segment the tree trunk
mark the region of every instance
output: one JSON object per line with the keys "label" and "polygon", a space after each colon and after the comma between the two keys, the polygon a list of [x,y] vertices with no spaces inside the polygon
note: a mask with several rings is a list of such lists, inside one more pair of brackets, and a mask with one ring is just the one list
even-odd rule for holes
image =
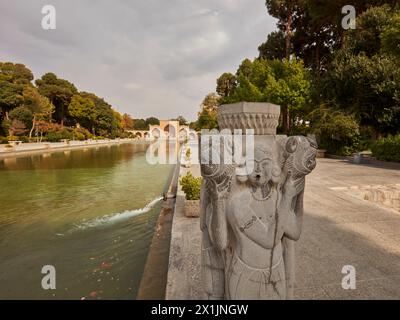
{"label": "tree trunk", "polygon": [[34,115],[32,123],[32,127],[30,131],[29,138],[30,139],[32,138],[32,134],[35,127],[36,115]]}
{"label": "tree trunk", "polygon": [[63,129],[64,123],[64,106],[62,106],[61,109],[61,126]]}
{"label": "tree trunk", "polygon": [[316,44],[316,73],[317,83],[321,82],[320,81],[320,68],[321,64],[320,57],[320,52],[319,41],[317,41]]}
{"label": "tree trunk", "polygon": [[293,13],[293,9],[291,5],[289,5],[288,9],[288,13],[286,27],[286,57],[289,61],[290,57],[290,50],[292,26],[292,24],[293,16],[292,18]]}
{"label": "tree trunk", "polygon": [[283,126],[283,130],[285,134],[289,134],[290,130],[290,113],[287,105],[283,105],[282,108],[282,114]]}

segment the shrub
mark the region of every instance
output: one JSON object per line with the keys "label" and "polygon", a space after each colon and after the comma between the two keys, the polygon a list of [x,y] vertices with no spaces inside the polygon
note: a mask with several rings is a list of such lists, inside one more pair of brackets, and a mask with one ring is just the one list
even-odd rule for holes
{"label": "shrub", "polygon": [[71,132],[66,128],[65,128],[58,131],[49,131],[46,136],[46,140],[49,142],[58,142],[64,139],[72,140],[73,137],[72,132]]}
{"label": "shrub", "polygon": [[8,139],[6,137],[0,136],[0,144],[8,144]]}
{"label": "shrub", "polygon": [[93,138],[93,135],[86,129],[82,127],[78,128],[75,128],[73,131],[74,138],[77,140],[84,140]]}
{"label": "shrub", "polygon": [[24,143],[28,143],[30,142],[29,137],[25,136],[20,136],[19,135],[18,140],[23,142]]}
{"label": "shrub", "polygon": [[186,154],[185,152],[186,159],[190,160],[191,156],[191,150],[192,149],[188,148],[186,150]]}
{"label": "shrub", "polygon": [[312,128],[313,132],[319,139],[319,145],[321,149],[327,149],[329,153],[332,153],[338,155],[349,155],[358,150],[360,141],[360,128],[358,123],[354,117],[337,110],[332,109],[325,106],[321,106],[310,113],[312,121]]}
{"label": "shrub", "polygon": [[75,131],[74,129],[72,133],[73,135],[73,139],[75,140],[82,141],[86,139],[86,138],[85,134],[75,129]]}
{"label": "shrub", "polygon": [[200,191],[201,187],[202,179],[201,177],[195,178],[189,171],[185,176],[181,177],[180,182],[182,189],[186,196],[187,201],[188,200],[199,200],[200,198]]}
{"label": "shrub", "polygon": [[375,157],[379,160],[400,162],[400,133],[399,135],[393,136],[388,136],[388,137],[377,140],[372,146],[372,152]]}

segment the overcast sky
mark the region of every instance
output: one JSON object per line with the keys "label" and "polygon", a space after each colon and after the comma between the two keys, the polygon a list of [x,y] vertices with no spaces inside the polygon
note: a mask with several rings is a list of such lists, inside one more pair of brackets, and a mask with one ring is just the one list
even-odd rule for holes
{"label": "overcast sky", "polygon": [[[0,0],[0,61],[22,62],[32,70],[36,78],[47,72],[52,72],[74,83],[79,90],[92,92],[102,97],[122,113],[127,112],[135,118],[154,116],[167,119],[182,115],[191,121],[195,119],[202,99],[208,92],[215,91],[216,78],[223,72],[234,71],[244,58],[255,58],[258,53],[257,48],[275,28],[275,20],[268,15],[263,0],[63,0]],[[56,7],[56,30],[43,30],[41,26],[41,9],[46,3]]]}

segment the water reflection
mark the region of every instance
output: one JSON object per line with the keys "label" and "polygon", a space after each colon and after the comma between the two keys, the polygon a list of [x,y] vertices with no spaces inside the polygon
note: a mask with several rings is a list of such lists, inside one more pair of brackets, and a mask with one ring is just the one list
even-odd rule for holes
{"label": "water reflection", "polygon": [[35,170],[79,168],[105,168],[118,163],[130,160],[135,153],[141,152],[145,152],[148,146],[143,144],[130,144],[130,148],[127,148],[122,145],[114,145],[91,148],[50,153],[37,154],[27,157],[20,157],[0,159],[0,170]]}

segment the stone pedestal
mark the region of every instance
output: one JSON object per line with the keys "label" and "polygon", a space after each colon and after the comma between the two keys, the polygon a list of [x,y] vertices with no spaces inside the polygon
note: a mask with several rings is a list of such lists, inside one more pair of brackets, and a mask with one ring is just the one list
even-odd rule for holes
{"label": "stone pedestal", "polygon": [[[211,140],[206,135],[202,135],[200,158],[203,181],[201,197],[202,261],[202,272],[204,288],[208,299],[289,299],[293,297],[294,275],[294,241],[298,240],[301,234],[305,177],[315,168],[317,149],[315,141],[301,136],[289,137],[275,134],[279,119],[280,107],[269,103],[243,103],[220,106],[218,117],[220,129],[226,131],[220,135],[214,133]],[[234,133],[236,129],[241,129],[243,134],[239,139],[229,136],[229,131]],[[248,129],[253,130],[254,135],[245,134]],[[209,156],[219,154],[219,160],[215,161],[215,156]],[[240,141],[247,146],[237,145]]]}

